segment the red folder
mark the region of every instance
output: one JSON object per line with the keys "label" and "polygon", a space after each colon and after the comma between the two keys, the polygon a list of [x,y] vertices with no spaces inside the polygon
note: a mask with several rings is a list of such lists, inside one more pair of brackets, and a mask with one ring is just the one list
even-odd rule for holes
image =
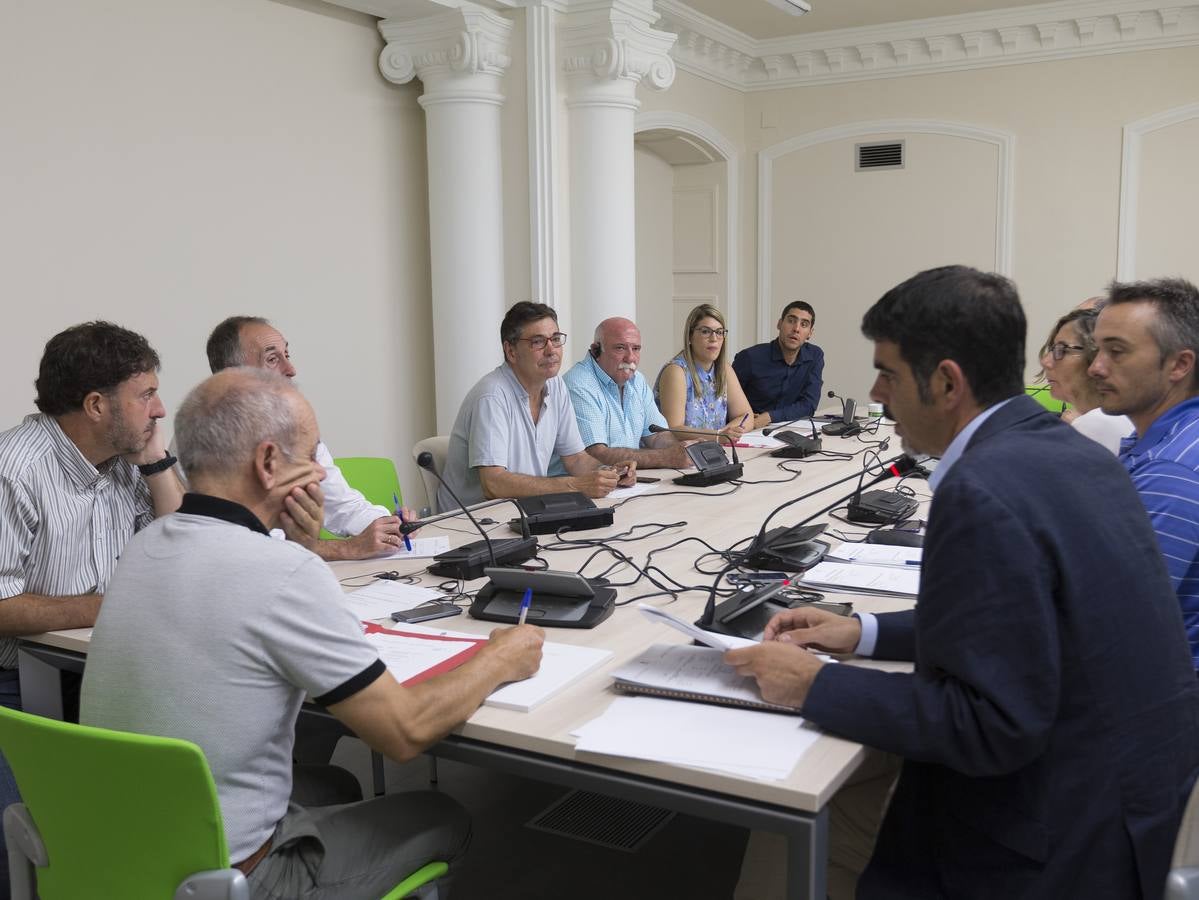
{"label": "red folder", "polygon": [[380,633],[430,641],[453,642],[466,645],[462,651],[402,682],[405,687],[419,683],[442,673],[450,671],[460,666],[476,654],[482,645],[487,644],[487,638],[476,639],[435,635],[394,630],[369,622],[363,622],[365,634]]}

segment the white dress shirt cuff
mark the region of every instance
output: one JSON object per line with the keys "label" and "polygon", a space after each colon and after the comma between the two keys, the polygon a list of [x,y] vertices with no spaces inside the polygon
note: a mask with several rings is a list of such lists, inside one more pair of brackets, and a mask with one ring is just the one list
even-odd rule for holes
{"label": "white dress shirt cuff", "polygon": [[878,625],[876,616],[869,613],[854,613],[855,617],[859,619],[861,627],[861,637],[854,651],[857,656],[868,657],[873,655],[878,636]]}

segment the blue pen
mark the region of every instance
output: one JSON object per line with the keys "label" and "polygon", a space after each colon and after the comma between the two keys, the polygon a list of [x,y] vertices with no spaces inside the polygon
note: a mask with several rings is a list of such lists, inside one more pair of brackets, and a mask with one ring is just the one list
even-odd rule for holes
{"label": "blue pen", "polygon": [[532,588],[526,588],[522,599],[519,613],[518,624],[521,625],[525,624],[526,619],[531,602],[532,596]]}
{"label": "blue pen", "polygon": [[921,566],[921,560],[905,560],[903,564],[910,566]]}
{"label": "blue pen", "polygon": [[[393,491],[393,503],[396,515],[403,525],[404,520],[398,496]],[[407,533],[401,532],[406,551],[412,552],[412,545]]]}
{"label": "blue pen", "polygon": [[748,418],[749,413],[744,414],[742,419],[740,422],[738,427],[744,427],[745,424]]}

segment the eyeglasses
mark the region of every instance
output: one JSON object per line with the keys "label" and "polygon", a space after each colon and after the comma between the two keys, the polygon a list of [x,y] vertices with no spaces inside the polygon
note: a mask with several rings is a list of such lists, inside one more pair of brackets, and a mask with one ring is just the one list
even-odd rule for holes
{"label": "eyeglasses", "polygon": [[537,351],[544,350],[548,342],[557,348],[562,347],[565,343],[567,336],[565,333],[557,332],[550,336],[538,335],[527,338],[517,338],[516,341],[523,341],[527,342],[532,350]]}
{"label": "eyeglasses", "polygon": [[703,337],[708,338],[714,336],[723,340],[729,332],[726,328],[713,329],[706,326],[698,326],[692,330],[698,333]]}
{"label": "eyeglasses", "polygon": [[1051,345],[1045,352],[1056,361],[1061,361],[1068,352],[1082,352],[1086,350],[1085,346],[1071,345],[1059,341]]}

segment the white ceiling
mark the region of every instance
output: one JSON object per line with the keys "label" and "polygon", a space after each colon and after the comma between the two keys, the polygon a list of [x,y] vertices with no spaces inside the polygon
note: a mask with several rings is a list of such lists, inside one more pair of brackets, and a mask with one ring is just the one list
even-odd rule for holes
{"label": "white ceiling", "polygon": [[777,38],[847,28],[883,25],[896,22],[987,11],[1040,4],[1045,0],[810,0],[813,9],[810,13],[794,16],[780,10],[763,0],[681,0],[689,7],[755,39]]}

